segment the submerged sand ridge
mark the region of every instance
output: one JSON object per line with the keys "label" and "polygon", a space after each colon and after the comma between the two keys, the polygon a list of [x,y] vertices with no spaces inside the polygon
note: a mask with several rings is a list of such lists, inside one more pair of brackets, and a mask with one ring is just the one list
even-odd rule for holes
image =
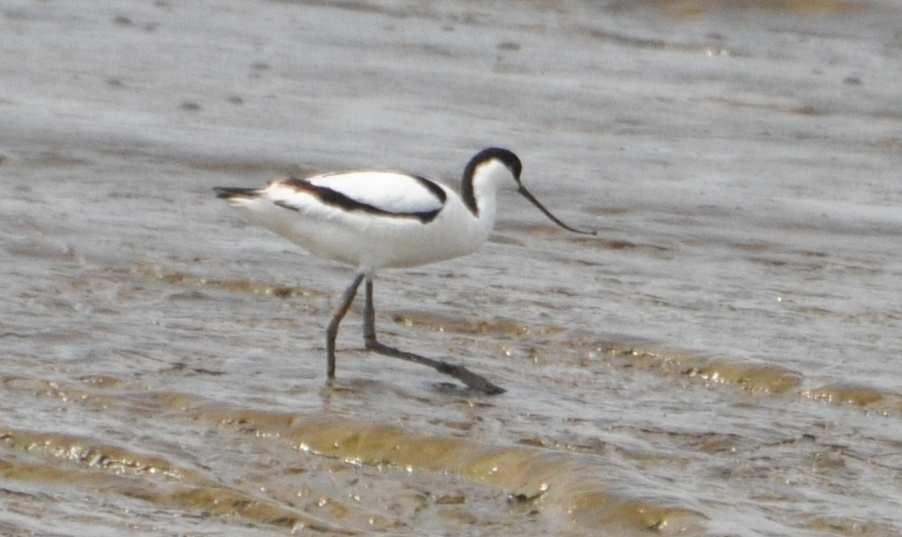
{"label": "submerged sand ridge", "polygon": [[[541,354],[543,364],[577,362],[587,366],[592,358],[612,360],[620,364],[665,374],[697,378],[709,384],[734,386],[750,392],[778,396],[791,393],[801,397],[838,404],[847,404],[874,412],[902,414],[902,395],[868,386],[838,384],[802,388],[813,383],[796,371],[774,364],[748,362],[722,357],[706,357],[704,352],[667,348],[653,342],[626,338],[621,341],[601,340],[583,331],[568,331],[565,327],[548,325],[533,326],[512,320],[484,320],[460,318],[423,311],[390,312],[390,319],[404,327],[472,336],[491,335],[497,338],[528,341],[529,345],[540,344],[542,348],[534,350],[533,361],[537,363]],[[171,285],[214,288],[226,291],[268,295],[280,298],[305,297],[327,297],[327,293],[317,290],[261,283],[249,279],[224,280],[179,272],[168,272],[161,268],[139,265],[130,271],[139,276],[148,276]]]}
{"label": "submerged sand ridge", "polygon": [[[275,446],[283,469],[260,467],[247,477],[219,475],[204,463],[204,452],[192,452],[193,463],[175,462],[168,456],[104,442],[91,437],[11,428],[0,430],[4,476],[12,483],[58,487],[94,487],[97,482],[105,495],[119,495],[175,510],[217,517],[235,517],[268,525],[343,532],[406,527],[407,521],[392,516],[393,508],[374,500],[381,486],[374,482],[369,505],[362,494],[350,493],[350,501],[326,489],[317,490],[318,474],[345,476],[357,490],[368,480],[390,480],[394,487],[415,475],[416,481],[401,486],[429,492],[415,503],[434,506],[467,505],[471,494],[496,504],[479,508],[503,511],[519,504],[541,516],[553,527],[593,530],[603,528],[629,535],[650,531],[687,535],[704,534],[709,518],[717,512],[716,504],[686,504],[671,494],[669,485],[656,492],[649,484],[624,483],[621,469],[607,466],[611,450],[605,446],[554,445],[544,441],[523,441],[520,446],[493,446],[460,436],[423,435],[392,425],[365,422],[336,415],[287,413],[240,407],[184,393],[135,391],[131,382],[98,382],[92,377],[72,386],[35,379],[4,378],[4,393],[16,393],[23,400],[61,402],[71,409],[104,414],[115,420],[138,414],[146,423],[181,423],[200,434],[206,430],[228,444],[253,453],[255,458],[275,462],[268,450]],[[727,454],[748,451],[748,439],[738,436],[719,440],[678,435],[681,443],[700,453]],[[847,472],[851,464],[843,453],[830,448],[811,454],[819,473]],[[621,453],[629,459],[666,467],[687,463],[682,457],[627,451]],[[752,449],[783,450],[792,446],[818,445],[815,434]],[[460,514],[453,517],[470,525],[480,519]],[[485,498],[482,486],[499,491]],[[664,431],[646,430],[642,435],[656,435]],[[638,490],[646,491],[640,497],[629,497]]]}
{"label": "submerged sand ridge", "polygon": [[[304,461],[293,467],[288,480],[268,476],[274,469],[260,468],[251,481],[276,480],[262,492],[242,482],[247,478],[188,468],[160,455],[63,432],[5,428],[0,436],[9,455],[4,457],[4,476],[24,486],[88,487],[101,482],[105,493],[204,517],[234,518],[271,526],[347,532],[406,527],[414,513],[429,513],[443,521],[471,527],[487,519],[474,515],[467,499],[473,496],[494,503],[498,515],[511,509],[540,516],[546,525],[579,531],[605,528],[627,534],[647,531],[701,534],[723,522],[718,502],[680,499],[667,485],[657,492],[645,480],[630,482],[620,470],[610,471],[610,454],[647,468],[667,468],[694,463],[685,453],[671,454],[644,446],[625,447],[598,441],[591,432],[556,438],[533,433],[506,447],[465,438],[480,431],[479,421],[444,422],[452,436],[432,435],[329,413],[288,413],[226,403],[186,393],[148,390],[127,377],[93,373],[78,375],[77,383],[5,376],[2,383],[8,396],[41,399],[126,422],[137,416],[146,424],[185,423],[198,434],[206,429],[238,432],[237,441],[257,457],[257,442],[278,442],[290,451],[337,462],[323,470],[308,470]],[[802,374],[782,367],[677,351],[637,338],[618,341],[552,325],[533,325],[513,320],[477,320],[410,310],[383,314],[419,339],[442,333],[455,340],[454,345],[475,348],[487,341],[514,359],[526,359],[536,370],[577,367],[584,371],[611,369],[651,375],[675,386],[688,380],[696,389],[733,389],[754,395],[756,404],[768,399],[818,407],[819,400],[876,413],[895,423],[900,411],[898,395],[871,387],[835,384],[812,388]],[[187,272],[139,268],[89,268],[78,288],[91,289],[120,277],[141,287],[141,291],[184,303],[168,289],[189,288],[210,293],[204,300],[217,300],[217,296],[262,297],[274,305],[300,302],[320,312],[329,305],[324,293],[313,288],[291,293],[265,292],[277,286],[244,279],[233,285],[226,279]],[[819,432],[749,448],[749,438],[662,430],[654,427],[628,433],[633,437],[668,438],[693,452],[728,456],[732,453],[798,449],[818,473],[840,479],[858,466],[893,467],[892,455],[819,448]],[[306,484],[310,472],[347,473],[365,467],[395,474],[393,486],[407,489],[396,474],[425,476],[399,517],[396,507],[353,499],[361,494]],[[878,528],[893,527],[854,519],[826,519],[804,512],[784,516],[798,527]],[[220,378],[226,373],[188,362],[164,363],[168,375]],[[454,404],[479,408],[518,407],[515,398],[458,400]],[[340,384],[326,400],[358,397],[377,385]],[[729,475],[753,481],[762,477],[760,468],[738,466]],[[255,326],[272,331],[290,330],[294,323],[253,320]],[[417,404],[431,409],[438,390],[429,395],[416,395]],[[586,397],[581,389],[560,392],[563,398]],[[154,482],[149,484],[105,478],[111,475]],[[573,418],[567,420],[584,428],[590,421]],[[317,364],[321,352],[312,351],[310,359]],[[375,481],[372,494],[386,485]],[[283,453],[279,464],[290,464]],[[520,354],[524,345],[532,354]]]}
{"label": "submerged sand ridge", "polygon": [[[533,513],[548,527],[584,531],[605,528],[627,534],[650,531],[706,535],[724,523],[724,506],[709,498],[681,499],[663,477],[680,466],[695,467],[702,453],[728,459],[742,453],[739,465],[722,461],[730,478],[766,483],[769,472],[788,472],[799,462],[812,465],[819,479],[836,479],[894,465],[885,440],[875,440],[876,451],[836,448],[819,430],[760,443],[744,436],[652,427],[611,431],[609,440],[600,442],[593,420],[572,416],[565,419],[580,432],[549,434],[515,425],[522,436],[506,446],[467,438],[484,434],[481,413],[520,405],[521,396],[484,399],[453,391],[454,407],[482,409],[462,420],[436,419],[445,435],[356,419],[343,412],[284,412],[219,401],[184,392],[153,390],[132,378],[99,373],[79,374],[76,382],[6,376],[2,383],[7,396],[34,398],[126,423],[136,417],[152,427],[183,423],[199,435],[237,433],[233,439],[254,457],[277,464],[272,469],[264,465],[248,477],[175,463],[165,455],[63,432],[6,427],[0,435],[9,456],[4,456],[4,475],[23,486],[88,487],[98,479],[107,494],[204,517],[236,518],[268,526],[348,532],[407,527],[411,520],[438,520],[471,528],[508,512]],[[753,406],[771,401],[818,408],[821,400],[880,416],[894,424],[900,414],[899,395],[872,387],[832,384],[819,387],[800,373],[783,367],[674,350],[640,338],[615,339],[553,325],[531,325],[522,321],[470,319],[409,309],[382,315],[414,338],[450,337],[454,347],[493,349],[512,364],[523,359],[544,383],[553,382],[546,372],[571,369],[652,377],[677,388],[687,381],[692,390],[747,393]],[[134,268],[88,268],[78,287],[88,290],[120,278],[178,305],[185,302],[174,289],[187,288],[206,293],[205,302],[230,297],[267,301],[274,306],[298,303],[318,316],[329,307],[326,294],[309,286],[304,292],[272,293],[264,290],[281,287],[248,279],[230,281],[193,272],[140,267]],[[385,387],[352,381],[321,389],[325,401],[353,401],[371,391],[393,390],[428,411],[443,391],[430,388],[423,394],[409,394],[400,381],[390,380]],[[171,378],[228,379],[226,367],[208,368],[189,359],[173,363],[169,357],[157,369]],[[365,502],[354,490],[369,479],[370,495],[382,490],[416,491],[399,506]],[[798,528],[829,524],[814,513],[803,511],[779,515]],[[830,527],[886,529],[883,522],[840,517],[829,522]],[[750,461],[790,450],[786,467],[761,468]],[[253,319],[252,324],[265,333],[292,330],[293,322]],[[366,466],[368,474],[323,487],[320,475],[358,473]],[[616,460],[654,471],[652,482],[623,471]],[[585,388],[561,385],[559,399],[587,399]],[[351,357],[361,350],[347,347],[348,377],[364,364]],[[478,497],[496,515],[476,515],[470,499]],[[280,444],[281,455],[262,455],[258,442]],[[324,460],[312,471],[307,458],[291,463],[298,453]],[[674,453],[659,447],[665,438],[678,447]],[[320,363],[321,351],[309,350],[311,363]],[[422,385],[424,370],[411,371]],[[294,353],[297,342],[290,338],[285,345]],[[290,471],[278,476],[280,466],[292,464]],[[425,480],[405,484],[403,475]],[[191,457],[203,460],[205,447]],[[508,417],[510,427],[523,418]],[[108,480],[111,475],[133,480]],[[634,439],[622,444],[624,433]]]}
{"label": "submerged sand ridge", "polygon": [[[504,510],[509,503],[527,503],[559,524],[590,528],[610,528],[631,533],[651,528],[681,534],[699,534],[706,516],[692,509],[626,497],[605,488],[605,469],[589,457],[532,448],[489,446],[465,439],[415,435],[396,427],[327,416],[288,414],[236,408],[185,394],[159,392],[140,394],[141,412],[148,412],[148,404],[159,405],[154,414],[244,434],[231,441],[280,442],[306,455],[331,458],[351,468],[363,465],[398,474],[429,472],[437,480],[458,478],[500,489],[495,509]],[[7,454],[0,467],[6,479],[15,482],[89,488],[92,482],[102,486],[103,494],[117,494],[186,512],[200,511],[211,516],[232,516],[273,525],[316,530],[350,532],[362,519],[369,528],[404,525],[402,521],[389,522],[390,514],[369,513],[358,501],[352,504],[322,495],[316,502],[316,513],[309,513],[292,501],[286,506],[266,494],[223,484],[207,471],[182,467],[159,455],[144,454],[87,437],[7,428],[0,430],[0,443]],[[76,404],[92,399],[81,387],[53,386],[53,390],[34,390],[54,383],[23,379],[4,379],[4,387],[35,396],[47,396]],[[127,410],[134,405],[137,393],[106,393],[107,409]],[[315,495],[302,484],[297,497]],[[304,483],[306,470],[295,470],[298,483]],[[111,479],[116,475],[133,479]],[[350,521],[350,528],[340,529]]]}

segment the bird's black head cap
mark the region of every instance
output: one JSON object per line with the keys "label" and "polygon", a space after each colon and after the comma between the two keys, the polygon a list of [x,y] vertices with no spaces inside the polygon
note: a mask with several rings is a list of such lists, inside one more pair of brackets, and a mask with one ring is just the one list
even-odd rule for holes
{"label": "bird's black head cap", "polygon": [[516,180],[519,181],[522,170],[522,164],[518,156],[508,149],[496,147],[491,147],[482,150],[475,155],[468,163],[464,171],[464,180],[468,178],[472,179],[473,174],[479,165],[494,159],[503,163],[511,172]]}

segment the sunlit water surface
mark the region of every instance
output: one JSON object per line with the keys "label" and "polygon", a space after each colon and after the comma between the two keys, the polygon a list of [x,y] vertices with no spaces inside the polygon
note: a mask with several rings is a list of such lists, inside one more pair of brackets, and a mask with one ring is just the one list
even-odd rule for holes
{"label": "sunlit water surface", "polygon": [[[899,535],[902,527],[902,180],[902,12],[895,2],[765,1],[444,3],[243,1],[74,3],[6,0],[0,8],[0,344],[0,532],[4,535],[269,535],[286,533],[424,535]],[[303,254],[277,236],[246,225],[210,192],[213,185],[254,186],[279,175],[364,166],[409,170],[456,183],[466,160],[478,149],[499,143],[519,152],[531,190],[570,223],[601,229],[598,239],[571,235],[556,228],[510,189],[504,191],[496,235],[477,255],[429,267],[380,274],[376,282],[377,324],[386,343],[466,365],[509,390],[496,398],[468,392],[428,369],[363,352],[358,305],[341,327],[337,383],[325,386],[324,327],[351,271]]]}

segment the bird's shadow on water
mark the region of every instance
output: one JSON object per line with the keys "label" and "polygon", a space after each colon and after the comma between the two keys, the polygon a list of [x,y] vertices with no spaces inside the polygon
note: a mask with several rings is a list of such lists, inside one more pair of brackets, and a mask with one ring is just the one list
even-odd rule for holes
{"label": "bird's shadow on water", "polygon": [[[354,377],[345,377],[326,381],[320,389],[319,394],[324,410],[330,410],[331,405],[347,401],[365,401],[377,398],[381,399],[388,395],[393,395],[400,400],[410,401],[418,404],[431,405],[440,404],[448,398],[455,400],[466,399],[490,400],[494,397],[483,392],[452,382],[425,382],[420,385],[429,393],[418,392],[403,388],[395,384],[370,378]],[[428,397],[429,394],[440,396],[439,398]]]}
{"label": "bird's shadow on water", "polygon": [[433,392],[443,395],[447,395],[456,397],[479,398],[487,399],[493,397],[493,396],[477,390],[451,382],[435,382],[428,385]]}

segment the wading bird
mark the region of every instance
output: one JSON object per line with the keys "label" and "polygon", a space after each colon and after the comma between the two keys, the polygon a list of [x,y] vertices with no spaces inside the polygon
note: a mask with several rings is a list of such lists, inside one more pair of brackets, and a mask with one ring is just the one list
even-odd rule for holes
{"label": "wading bird", "polygon": [[317,256],[353,266],[356,272],[326,330],[327,375],[330,380],[335,376],[335,343],[340,323],[348,310],[361,283],[366,280],[366,302],[364,312],[364,343],[367,350],[429,366],[460,380],[472,388],[491,394],[503,393],[503,389],[461,366],[428,358],[384,345],[376,339],[373,297],[373,277],[379,269],[417,266],[467,255],[477,250],[487,239],[495,224],[498,188],[503,182],[513,180],[519,192],[560,227],[576,233],[595,234],[570,227],[557,218],[532,195],[521,182],[522,161],[512,152],[501,148],[487,148],[476,154],[464,168],[460,194],[446,186],[420,176],[389,172],[363,171],[317,175],[303,179],[291,178],[276,180],[259,189],[219,187],[214,190],[250,222],[266,227]]}

